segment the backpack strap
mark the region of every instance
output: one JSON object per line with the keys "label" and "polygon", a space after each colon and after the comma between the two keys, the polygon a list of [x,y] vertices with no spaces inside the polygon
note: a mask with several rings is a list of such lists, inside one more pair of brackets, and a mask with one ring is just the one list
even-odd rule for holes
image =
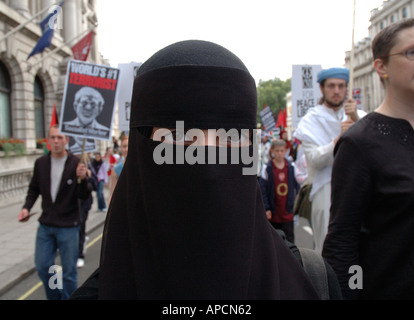
{"label": "backpack strap", "polygon": [[322,300],[330,300],[328,281],[327,273],[324,261],[321,255],[313,250],[305,248],[298,248],[300,252],[302,259],[303,266],[306,272],[310,278],[312,283],[321,299]]}

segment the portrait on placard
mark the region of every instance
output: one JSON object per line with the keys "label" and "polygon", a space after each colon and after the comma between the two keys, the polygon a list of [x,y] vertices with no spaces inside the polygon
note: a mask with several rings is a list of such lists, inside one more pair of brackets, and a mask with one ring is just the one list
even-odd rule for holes
{"label": "portrait on placard", "polygon": [[62,133],[72,136],[82,137],[88,139],[109,140],[112,138],[111,134],[118,88],[119,70],[108,66],[102,66],[76,61],[69,61],[68,70],[61,114],[61,129]]}

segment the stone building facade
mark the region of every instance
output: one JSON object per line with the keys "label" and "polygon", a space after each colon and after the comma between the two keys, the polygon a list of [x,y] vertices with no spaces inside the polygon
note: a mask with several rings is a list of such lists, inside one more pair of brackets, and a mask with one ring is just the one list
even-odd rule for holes
{"label": "stone building facade", "polygon": [[[385,93],[379,77],[375,71],[373,65],[372,48],[371,43],[375,36],[383,29],[387,26],[395,22],[414,17],[414,0],[388,0],[383,2],[381,6],[372,10],[371,11],[370,25],[368,29],[368,36],[355,44],[354,53],[354,76],[353,87],[362,89],[362,106],[365,111],[371,112],[380,106],[384,98]],[[292,124],[291,115],[291,94],[286,95],[288,114],[288,123]],[[345,53],[345,61],[344,66],[350,68],[351,50]],[[288,126],[290,137],[295,128]]]}
{"label": "stone building facade", "polygon": [[[374,110],[380,105],[384,98],[384,91],[379,78],[374,69],[373,64],[372,49],[371,42],[378,33],[387,26],[395,22],[414,17],[414,0],[390,0],[384,1],[381,6],[372,10],[371,15],[368,36],[357,43],[354,49],[354,78],[353,87],[362,89],[363,102],[362,102],[364,110],[369,112]],[[345,52],[345,66],[350,68],[350,63],[351,51]]]}
{"label": "stone building facade", "polygon": [[63,96],[66,74],[67,62],[73,58],[71,47],[79,41],[89,30],[94,29],[93,43],[87,61],[99,64],[108,64],[102,57],[98,48],[98,42],[97,29],[92,28],[97,25],[96,0],[65,0],[57,17],[57,22],[51,46],[42,53],[33,56],[27,60],[29,54],[35,46],[42,34],[38,23],[49,14],[60,8],[55,5],[60,2],[52,0],[0,0],[0,139],[7,139],[14,138],[24,142],[26,153],[22,156],[12,152],[6,155],[5,151],[0,151],[0,206],[4,206],[22,197],[26,192],[33,168],[34,161],[43,154],[43,150],[38,148],[37,141],[47,136],[53,109],[55,103],[59,115]]}

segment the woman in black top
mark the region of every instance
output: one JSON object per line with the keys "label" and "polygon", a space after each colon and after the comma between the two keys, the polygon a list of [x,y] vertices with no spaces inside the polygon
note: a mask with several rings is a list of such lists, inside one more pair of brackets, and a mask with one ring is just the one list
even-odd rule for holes
{"label": "woman in black top", "polygon": [[332,203],[329,230],[324,244],[323,255],[337,273],[345,299],[414,299],[414,248],[411,241],[414,233],[414,66],[414,19],[408,19],[388,27],[378,34],[373,42],[374,67],[385,88],[386,96],[381,106],[354,125],[349,131],[342,136],[335,148],[335,158],[332,176]]}
{"label": "woman in black top", "polygon": [[[99,271],[92,276],[100,299],[186,300],[251,299],[318,299],[316,292],[304,270],[283,240],[267,221],[255,170],[244,176],[245,163],[219,163],[222,154],[229,156],[233,153],[253,152],[252,140],[243,135],[243,129],[252,132],[256,127],[256,114],[257,102],[255,82],[241,60],[225,48],[210,42],[191,40],[173,44],[159,51],[140,67],[133,88],[128,156],[113,196],[105,225]],[[188,129],[195,128],[210,138],[209,129],[236,130],[239,134],[205,143],[187,145],[180,142],[191,138]],[[245,142],[237,148],[227,144],[239,140]],[[182,131],[176,130],[177,120],[185,123]],[[193,164],[188,160],[196,155],[201,162]],[[172,152],[172,164],[158,161],[168,159]],[[163,139],[155,138],[160,130],[164,132]],[[157,152],[161,148],[166,152]],[[180,154],[186,157],[180,160]]]}

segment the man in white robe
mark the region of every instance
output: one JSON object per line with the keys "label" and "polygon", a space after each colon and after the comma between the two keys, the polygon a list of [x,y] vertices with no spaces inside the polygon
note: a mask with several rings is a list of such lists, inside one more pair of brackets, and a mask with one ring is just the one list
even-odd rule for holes
{"label": "man in white robe", "polygon": [[349,70],[345,68],[330,68],[332,69],[322,70],[318,75],[318,81],[323,96],[318,106],[310,109],[306,115],[301,119],[294,135],[301,142],[305,154],[308,167],[308,181],[313,184],[310,196],[312,203],[312,211],[311,220],[314,236],[314,240],[315,250],[321,253],[328,228],[331,202],[331,177],[333,161],[334,160],[333,153],[335,145],[342,133],[345,131],[367,113],[357,109],[357,105],[355,101],[350,99],[345,102],[347,91],[347,86],[349,79]]}

